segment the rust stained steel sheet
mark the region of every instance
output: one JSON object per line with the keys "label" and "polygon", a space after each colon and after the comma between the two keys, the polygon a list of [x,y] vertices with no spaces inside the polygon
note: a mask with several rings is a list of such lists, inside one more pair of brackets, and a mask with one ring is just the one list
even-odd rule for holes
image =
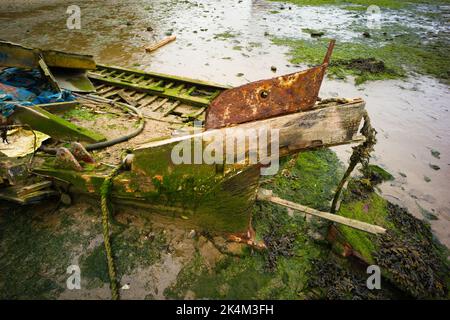
{"label": "rust stained steel sheet", "polygon": [[302,71],[265,80],[261,80],[224,91],[216,98],[212,102],[207,111],[205,125],[205,129],[214,129],[231,126],[236,124],[259,120],[301,111],[305,111],[313,108],[317,99],[321,84],[333,50],[335,41],[331,40],[324,60],[321,65]]}

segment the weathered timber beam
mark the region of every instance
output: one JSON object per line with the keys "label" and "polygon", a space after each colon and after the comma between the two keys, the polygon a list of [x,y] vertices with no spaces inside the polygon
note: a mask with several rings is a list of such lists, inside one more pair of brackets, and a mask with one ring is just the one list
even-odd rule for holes
{"label": "weathered timber beam", "polygon": [[[164,158],[169,161],[168,166],[172,166],[171,159],[171,152],[179,144],[192,145],[190,159],[194,159],[195,145],[201,143],[203,151],[214,143],[219,148],[223,148],[221,164],[228,163],[227,159],[232,159],[236,155],[245,155],[243,163],[248,163],[251,155],[258,154],[258,163],[265,159],[259,157],[259,150],[267,150],[270,157],[272,151],[277,151],[280,157],[303,150],[339,145],[345,143],[351,143],[361,139],[356,135],[364,113],[364,101],[359,101],[341,105],[325,107],[320,109],[292,114],[238,125],[233,127],[204,131],[199,133],[146,143],[141,145],[134,150],[135,158],[132,167],[144,171],[154,171],[145,164],[156,155],[165,154]],[[267,139],[260,140],[256,143],[250,143],[251,131],[256,132],[260,130],[267,130],[268,135]],[[278,134],[274,136],[276,130]],[[279,146],[273,145],[275,142]],[[230,147],[233,143],[235,147]]]}
{"label": "weathered timber beam", "polygon": [[65,141],[70,141],[79,140],[89,142],[98,142],[106,140],[104,136],[100,134],[76,125],[41,108],[37,105],[28,107],[29,106],[23,106],[17,105],[13,114],[12,117],[14,121],[24,124],[28,124],[33,129],[48,134],[53,138]]}
{"label": "weathered timber beam", "polygon": [[257,194],[257,200],[270,202],[292,209],[311,215],[315,216],[331,221],[348,226],[349,227],[373,234],[382,234],[386,232],[385,228],[356,220],[333,214],[326,212],[319,211],[309,207],[283,199],[273,195],[271,190],[262,189],[260,188]]}
{"label": "weathered timber beam", "polygon": [[150,72],[133,69],[129,68],[125,68],[116,66],[110,66],[99,64],[97,64],[99,70],[104,69],[111,70],[120,71],[128,73],[133,73],[137,75],[144,76],[148,76],[157,78],[165,80],[170,80],[184,83],[189,84],[196,84],[202,86],[209,87],[215,89],[228,89],[231,87],[218,84],[213,82],[205,81],[178,76],[165,74],[154,72]]}
{"label": "weathered timber beam", "polygon": [[42,55],[46,64],[50,67],[56,67],[80,69],[96,69],[96,64],[92,56],[64,52],[53,50],[46,50],[34,49],[10,42],[0,41],[0,66],[10,67],[31,68],[35,68],[39,67],[39,60]]}

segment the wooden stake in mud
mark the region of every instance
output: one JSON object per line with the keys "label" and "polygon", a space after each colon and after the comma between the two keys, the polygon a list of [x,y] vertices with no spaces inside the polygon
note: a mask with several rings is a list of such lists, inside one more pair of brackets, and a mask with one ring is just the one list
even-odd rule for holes
{"label": "wooden stake in mud", "polygon": [[165,45],[172,41],[176,40],[176,36],[174,35],[172,35],[160,41],[155,44],[145,48],[146,52],[152,52]]}
{"label": "wooden stake in mud", "polygon": [[263,201],[267,201],[302,212],[308,214],[316,216],[354,228],[363,231],[373,234],[382,234],[386,232],[386,229],[382,228],[382,227],[337,215],[326,212],[319,211],[312,208],[308,207],[286,200],[280,198],[273,195],[271,190],[259,189],[257,196],[257,199]]}

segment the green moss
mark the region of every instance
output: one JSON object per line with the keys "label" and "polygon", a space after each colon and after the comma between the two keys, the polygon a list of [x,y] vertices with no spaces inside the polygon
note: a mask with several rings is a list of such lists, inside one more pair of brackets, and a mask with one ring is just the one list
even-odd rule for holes
{"label": "green moss", "polygon": [[[450,78],[450,60],[446,52],[446,40],[439,38],[434,38],[425,42],[420,37],[415,29],[399,29],[400,36],[392,38],[386,42],[386,33],[391,34],[396,33],[395,26],[389,26],[376,31],[371,31],[371,39],[360,38],[350,42],[338,42],[333,52],[332,60],[327,72],[330,77],[344,79],[349,75],[354,76],[356,84],[360,84],[366,81],[400,78],[405,76],[411,71],[434,76],[447,83]],[[291,63],[307,63],[311,65],[321,64],[324,54],[324,50],[329,40],[321,38],[316,40],[282,39],[273,39],[274,44],[290,46]]]}
{"label": "green moss", "polygon": [[300,153],[297,158],[292,158],[287,164],[289,168],[283,167],[279,175],[275,177],[274,182],[271,188],[279,196],[289,200],[313,207],[319,210],[329,210],[329,203],[332,199],[334,191],[343,173],[342,165],[339,161],[335,153],[328,149],[322,149],[320,150]]}
{"label": "green moss", "polygon": [[350,11],[366,11],[368,7],[367,6],[359,5],[346,5],[348,6],[344,6],[343,8]]}
{"label": "green moss", "polygon": [[370,177],[370,180],[375,183],[378,183],[383,181],[387,181],[394,180],[394,179],[393,175],[388,172],[384,169],[379,166],[375,165],[370,165],[367,167],[367,171],[366,176]]}
{"label": "green moss", "polygon": [[371,5],[376,5],[380,7],[388,8],[393,9],[399,9],[411,4],[440,4],[449,3],[449,1],[447,0],[436,1],[432,0],[290,0],[284,1],[282,2],[288,2],[293,3],[297,5],[308,5],[312,6],[331,5],[346,5],[350,4],[363,5],[367,7]]}
{"label": "green moss", "polygon": [[98,115],[85,108],[75,108],[68,111],[64,114],[64,119],[68,120],[73,119],[92,121],[94,121],[98,116]]}
{"label": "green moss", "polygon": [[226,32],[216,34],[214,35],[214,39],[224,40],[234,38],[238,35],[236,34],[231,31],[224,31]]}
{"label": "green moss", "polygon": [[[308,273],[311,269],[310,262],[316,255],[307,255],[306,251],[297,251],[297,255],[293,257],[280,257],[277,268],[274,272],[268,272],[266,268],[266,261],[264,253],[248,251],[243,257],[226,257],[218,262],[213,270],[209,270],[203,265],[201,257],[198,253],[191,263],[184,267],[178,276],[177,281],[174,285],[166,289],[164,293],[166,297],[177,299],[183,299],[188,291],[192,291],[197,299],[297,299],[305,296],[301,293],[306,289]],[[311,248],[310,244],[305,246]]]}

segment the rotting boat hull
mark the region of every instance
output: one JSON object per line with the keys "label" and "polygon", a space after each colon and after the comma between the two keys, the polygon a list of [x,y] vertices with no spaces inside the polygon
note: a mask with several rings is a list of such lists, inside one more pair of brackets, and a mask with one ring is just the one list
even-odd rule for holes
{"label": "rotting boat hull", "polygon": [[[172,153],[175,146],[184,142],[192,146],[191,150],[193,154],[196,141],[201,141],[203,151],[216,140],[227,136],[229,127],[210,131],[147,143],[136,147],[132,152],[134,158],[129,170],[123,172],[114,178],[113,200],[119,203],[143,206],[189,221],[211,232],[244,233],[248,230],[252,206],[255,200],[259,181],[261,164],[249,164],[249,156],[253,151],[248,144],[240,145],[241,150],[245,155],[244,163],[236,164],[226,163],[227,149],[225,144],[222,160],[224,164],[174,164],[172,158]],[[365,112],[365,103],[360,99],[342,104],[324,104],[311,111],[296,113],[239,125],[233,128],[231,134],[234,138],[239,137],[239,129],[245,134],[250,129],[257,130],[264,128],[278,129],[277,147],[280,157],[300,151],[361,141],[357,134],[362,119]],[[54,168],[54,158],[49,158],[44,164],[34,169],[34,172],[68,182],[68,192],[89,194],[98,196],[103,181],[112,169],[102,164],[86,166],[82,172]],[[270,138],[266,145],[257,146],[271,151]]]}

